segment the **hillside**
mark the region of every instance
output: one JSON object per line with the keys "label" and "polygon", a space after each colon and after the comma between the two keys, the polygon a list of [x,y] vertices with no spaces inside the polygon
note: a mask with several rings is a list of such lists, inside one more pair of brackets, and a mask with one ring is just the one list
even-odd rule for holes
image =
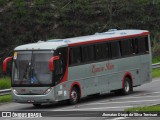
{"label": "hillside", "polygon": [[[151,31],[153,40],[152,43],[159,42],[160,38],[160,1],[158,0],[95,0],[48,0],[0,0],[0,56],[2,61],[4,56],[7,56],[12,53],[13,48],[16,46],[32,42],[36,42],[40,40],[45,40],[53,38],[62,38],[85,35],[93,34],[97,32],[102,32],[112,28],[121,29],[146,29]],[[159,46],[154,49],[158,50]]]}

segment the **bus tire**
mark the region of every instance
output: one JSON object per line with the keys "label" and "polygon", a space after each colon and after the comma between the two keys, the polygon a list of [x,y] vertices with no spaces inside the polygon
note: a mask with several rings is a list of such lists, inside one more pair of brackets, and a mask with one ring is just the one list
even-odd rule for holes
{"label": "bus tire", "polygon": [[117,95],[127,95],[131,93],[133,91],[132,82],[130,78],[126,77],[124,81],[124,88],[117,90],[116,90],[113,92]]}
{"label": "bus tire", "polygon": [[69,103],[72,105],[76,104],[79,100],[80,98],[80,94],[77,88],[75,87],[73,87],[70,93],[70,96]]}
{"label": "bus tire", "polygon": [[130,78],[126,77],[124,81],[124,88],[122,90],[122,94],[125,95],[130,94],[133,90],[132,84],[132,80]]}
{"label": "bus tire", "polygon": [[33,104],[34,107],[38,108],[42,106],[41,104]]}

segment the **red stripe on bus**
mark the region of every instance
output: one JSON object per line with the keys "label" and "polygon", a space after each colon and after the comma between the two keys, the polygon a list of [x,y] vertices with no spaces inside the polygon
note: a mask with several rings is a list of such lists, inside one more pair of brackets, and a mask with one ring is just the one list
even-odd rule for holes
{"label": "red stripe on bus", "polygon": [[[128,76],[132,79],[131,80],[133,80],[132,77],[131,73],[127,71],[124,75],[123,79],[122,80],[122,87],[124,90],[124,82],[126,77]],[[132,82],[133,82],[134,81],[132,81]]]}
{"label": "red stripe on bus", "polygon": [[120,39],[132,38],[133,37],[145,36],[151,34],[148,32],[144,32],[140,34],[131,35],[118,37],[108,38],[100,39],[94,40],[90,40],[85,42],[73,43],[69,44],[70,47],[75,46],[87,44],[91,44],[101,42],[110,41]]}
{"label": "red stripe on bus", "polygon": [[64,82],[67,81],[68,77],[68,65],[65,72],[65,73],[61,81],[59,82],[62,83]]}

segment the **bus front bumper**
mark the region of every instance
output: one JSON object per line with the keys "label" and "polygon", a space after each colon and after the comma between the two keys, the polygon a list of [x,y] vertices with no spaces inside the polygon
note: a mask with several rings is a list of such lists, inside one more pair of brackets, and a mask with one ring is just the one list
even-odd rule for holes
{"label": "bus front bumper", "polygon": [[13,97],[13,101],[19,103],[33,103],[31,104],[38,103],[53,103],[57,102],[57,101],[54,96],[53,91],[49,92],[48,94],[40,95],[20,95],[16,94],[12,91],[11,93]]}

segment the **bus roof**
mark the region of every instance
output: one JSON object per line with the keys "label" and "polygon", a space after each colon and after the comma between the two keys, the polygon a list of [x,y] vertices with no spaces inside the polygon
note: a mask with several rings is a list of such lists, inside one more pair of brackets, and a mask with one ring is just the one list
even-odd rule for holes
{"label": "bus roof", "polygon": [[133,38],[131,37],[144,36],[149,35],[149,32],[146,30],[118,30],[112,29],[114,30],[110,30],[107,32],[100,33],[96,33],[93,35],[83,36],[70,38],[62,39],[54,39],[46,41],[42,41],[35,43],[28,44],[19,46],[14,49],[16,50],[55,50],[60,47],[69,46],[74,46],[81,45],[89,43],[96,43],[105,41],[109,41],[118,39]]}

